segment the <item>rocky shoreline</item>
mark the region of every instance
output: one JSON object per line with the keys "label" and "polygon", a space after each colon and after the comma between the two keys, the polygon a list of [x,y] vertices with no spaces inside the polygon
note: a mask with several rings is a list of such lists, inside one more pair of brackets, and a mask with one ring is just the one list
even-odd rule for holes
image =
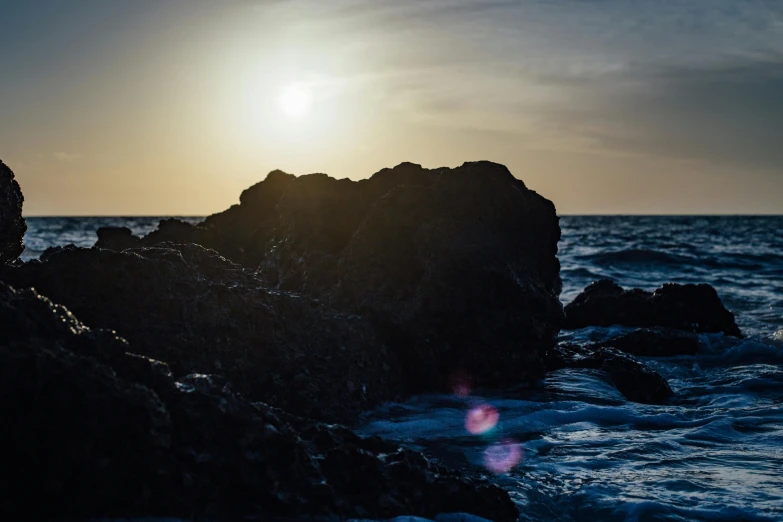
{"label": "rocky shoreline", "polygon": [[[719,332],[740,337],[734,318],[709,285],[666,285],[654,293],[623,289],[608,281],[597,282],[563,309],[557,249],[560,231],[554,204],[529,189],[500,164],[476,161],[454,169],[425,169],[407,162],[357,182],[316,174],[297,177],[277,170],[240,195],[240,203],[195,225],[167,219],[147,237],[134,237],[129,229],[99,229],[95,248],[55,247],[30,263],[19,261],[24,230],[21,191],[10,169],[0,162],[0,351],[4,448],[12,448],[13,457],[0,475],[11,500],[1,508],[7,513],[52,518],[147,515],[221,519],[252,516],[332,520],[462,512],[500,521],[517,519],[517,510],[507,493],[480,476],[458,474],[416,452],[379,439],[362,439],[343,426],[374,406],[422,392],[450,392],[456,379],[468,379],[476,389],[537,384],[547,372],[567,367],[595,369],[631,401],[661,404],[674,396],[666,380],[634,357],[678,355],[698,350],[698,332]],[[587,346],[557,342],[560,329],[615,324],[641,328],[611,341]],[[46,501],[34,506],[18,504],[31,489]]]}

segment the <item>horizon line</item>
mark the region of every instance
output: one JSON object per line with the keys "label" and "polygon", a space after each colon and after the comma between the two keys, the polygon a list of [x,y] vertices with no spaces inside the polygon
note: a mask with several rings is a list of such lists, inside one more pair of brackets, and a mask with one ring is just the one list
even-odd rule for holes
{"label": "horizon line", "polygon": [[[558,213],[557,217],[783,217],[783,213],[765,213],[760,213],[646,213]],[[59,218],[205,218],[215,214],[110,214],[39,214],[35,215],[22,216],[26,219]]]}

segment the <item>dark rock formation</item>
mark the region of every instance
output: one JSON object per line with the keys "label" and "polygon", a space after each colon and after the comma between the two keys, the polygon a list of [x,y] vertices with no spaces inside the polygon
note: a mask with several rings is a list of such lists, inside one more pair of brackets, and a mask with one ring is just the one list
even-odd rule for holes
{"label": "dark rock formation", "polygon": [[559,230],[553,205],[528,189],[500,165],[479,162],[435,174],[429,186],[399,186],[373,203],[339,259],[335,303],[340,307],[368,313],[377,324],[390,325],[403,334],[403,364],[422,373],[420,379],[437,377],[443,381],[448,375],[437,375],[444,361],[450,361],[451,369],[471,372],[477,384],[501,385],[537,376],[541,367],[537,356],[551,345],[560,325],[561,307],[557,299],[560,290],[559,265],[555,257]]}
{"label": "dark rock formation", "polygon": [[566,368],[582,368],[599,370],[606,376],[608,381],[612,384],[630,401],[648,404],[660,404],[664,403],[673,396],[673,392],[664,378],[652,369],[637,361],[633,357],[611,348],[597,348],[593,346],[586,347],[568,343],[562,343],[548,352],[546,359],[547,367],[550,371]]}
{"label": "dark rock formation", "polygon": [[647,404],[660,404],[665,402],[673,396],[673,392],[665,379],[659,374],[647,366],[637,361],[631,357],[616,350],[603,348],[592,354],[583,361],[586,367],[600,370],[606,373],[616,388],[628,399],[632,401]]}
{"label": "dark rock formation", "polygon": [[170,242],[185,244],[193,243],[196,244],[201,244],[205,242],[197,239],[201,229],[197,229],[189,223],[173,218],[169,218],[160,221],[157,229],[149,234],[146,242],[140,242],[138,246],[153,246],[161,243]]}
{"label": "dark rock formation", "polygon": [[94,327],[115,329],[130,341],[137,353],[167,362],[177,377],[196,372],[224,374],[239,393],[302,415],[341,421],[383,401],[396,399],[407,389],[395,357],[362,318],[339,313],[308,298],[263,288],[258,278],[213,252],[197,245],[161,245],[155,248],[126,250],[121,253],[107,250],[67,247],[50,251],[42,260],[6,268],[0,278],[17,287],[32,287],[55,301],[61,302]]}
{"label": "dark rock formation", "polygon": [[632,355],[648,357],[666,357],[682,355],[695,355],[699,350],[699,340],[698,335],[687,331],[664,328],[652,328],[635,330],[599,344],[598,347],[611,347]]}
{"label": "dark rock formation", "polygon": [[239,204],[194,226],[178,222],[164,222],[159,229],[141,240],[146,247],[161,241],[202,244],[249,268],[259,268],[266,284],[282,290],[292,290],[321,299],[337,309],[366,316],[406,369],[410,382],[422,383],[420,389],[439,389],[453,372],[470,372],[477,385],[501,386],[507,382],[536,379],[542,374],[541,354],[551,346],[564,318],[558,298],[560,289],[559,266],[556,256],[560,232],[553,204],[529,189],[503,166],[481,161],[456,168],[428,170],[408,162],[382,171],[363,181],[338,180],[322,174],[296,177],[277,171],[243,193]]}
{"label": "dark rock formation", "polygon": [[22,214],[22,208],[24,199],[20,188],[10,168],[0,161],[0,265],[17,259],[24,249],[23,240],[26,229],[26,224]]}
{"label": "dark rock formation", "polygon": [[140,238],[134,236],[129,228],[125,227],[102,227],[97,230],[98,240],[95,245],[97,248],[108,249],[118,251],[139,247],[141,242]]}
{"label": "dark rock formation", "polygon": [[422,455],[376,438],[361,439],[347,429],[293,417],[263,403],[248,403],[210,375],[190,375],[175,383],[166,364],[128,353],[131,347],[112,332],[86,329],[70,312],[29,290],[16,291],[0,282],[0,447],[8,449],[0,473],[0,487],[5,495],[0,510],[3,519],[79,519],[104,516],[177,516],[186,518],[237,519],[250,515],[264,519],[306,516],[312,520],[358,517],[386,518],[404,514],[431,516],[443,511],[462,511],[501,521],[516,520],[516,509],[505,492],[484,482],[468,481],[428,461]]}
{"label": "dark rock formation", "polygon": [[590,285],[565,308],[566,318],[565,328],[571,329],[593,326],[621,325],[647,328],[658,326],[700,333],[721,332],[732,336],[741,337],[741,333],[735,321],[733,314],[724,307],[715,289],[707,284],[694,285],[666,284],[652,292],[637,289],[625,290],[610,280],[601,280]]}

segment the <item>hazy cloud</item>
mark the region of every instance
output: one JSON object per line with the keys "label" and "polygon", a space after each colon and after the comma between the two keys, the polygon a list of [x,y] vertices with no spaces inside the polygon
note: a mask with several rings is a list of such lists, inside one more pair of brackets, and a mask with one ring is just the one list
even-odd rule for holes
{"label": "hazy cloud", "polygon": [[783,135],[783,2],[768,0],[661,1],[581,0],[526,0],[512,1],[428,0],[380,5],[363,2],[344,2],[334,11],[341,16],[350,13],[375,32],[402,32],[409,44],[385,60],[382,55],[374,66],[398,73],[385,75],[377,88],[381,100],[398,112],[418,121],[470,130],[485,130],[516,135],[522,144],[552,148],[577,148],[603,154],[630,154],[765,167],[783,167],[783,149],[778,143]]}
{"label": "hazy cloud", "polygon": [[783,56],[771,56],[764,59],[736,61],[712,66],[665,66],[628,69],[588,79],[555,78],[550,81],[568,95],[566,100],[560,100],[536,110],[542,129],[592,145],[595,149],[612,152],[645,154],[703,161],[729,162],[764,167],[783,166],[783,150],[780,146],[780,138],[783,134]]}

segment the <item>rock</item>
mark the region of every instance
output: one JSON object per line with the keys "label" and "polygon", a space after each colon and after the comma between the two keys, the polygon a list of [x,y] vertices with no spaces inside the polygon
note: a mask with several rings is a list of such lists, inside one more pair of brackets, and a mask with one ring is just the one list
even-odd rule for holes
{"label": "rock", "polygon": [[[85,329],[68,311],[29,291],[18,292],[0,282],[0,421],[5,428],[0,431],[0,444],[7,450],[0,475],[4,498],[0,511],[10,519],[12,514],[32,519],[66,518],[89,505],[94,515],[104,514],[111,506],[123,506],[130,511],[136,501],[170,488],[171,419],[157,395],[145,387],[122,382],[112,370],[92,358],[79,356],[68,349],[83,346],[98,352]],[[112,339],[104,347],[108,359],[126,344],[120,339]],[[36,502],[27,502],[31,490],[36,493]]]}
{"label": "rock", "polygon": [[239,205],[235,205],[223,212],[207,217],[202,226],[205,231],[200,239],[201,243],[220,252],[228,258],[252,268],[258,267],[264,258],[267,246],[277,222],[277,204],[296,176],[276,170],[269,173],[265,179],[242,192]]}
{"label": "rock", "polygon": [[629,400],[640,403],[649,404],[663,404],[674,395],[666,380],[659,374],[647,366],[637,361],[631,357],[616,350],[602,348],[588,357],[585,361],[586,367],[600,370],[606,373],[616,388]]}
{"label": "rock", "polygon": [[667,402],[674,394],[667,382],[660,374],[626,354],[611,348],[597,348],[593,346],[583,346],[567,343],[561,343],[547,353],[546,361],[548,370],[552,371],[567,368],[582,368],[598,370],[605,374],[609,382],[613,385],[630,401],[648,404],[661,404]]}
{"label": "rock", "polygon": [[637,289],[625,290],[610,280],[601,280],[590,285],[569,304],[565,307],[566,318],[565,327],[571,329],[593,326],[621,325],[648,328],[658,326],[700,333],[715,333],[720,332],[737,337],[742,336],[732,313],[725,308],[714,288],[706,284],[666,284],[652,292]]}
{"label": "rock", "polygon": [[[30,290],[18,291],[0,282],[0,423],[0,445],[8,450],[0,474],[4,497],[0,510],[3,519],[82,519],[100,517],[170,516],[192,519],[297,518],[328,520],[356,517],[387,518],[408,514],[429,517],[455,509],[493,520],[514,521],[518,512],[506,493],[484,481],[462,478],[417,453],[376,438],[362,439],[346,428],[293,417],[266,404],[248,402],[228,389],[220,379],[196,374],[176,382],[165,364],[126,352],[132,348],[113,332],[86,329],[69,311]],[[37,502],[28,501],[33,491]]]}
{"label": "rock", "polygon": [[427,169],[408,163],[380,171],[368,179],[356,182],[317,174],[295,177],[277,170],[242,194],[239,204],[194,226],[169,223],[141,240],[146,247],[161,241],[202,244],[251,269],[259,268],[264,284],[282,290],[299,292],[318,299],[339,310],[365,316],[408,371],[409,382],[420,383],[419,389],[444,390],[450,374],[468,372],[477,385],[501,386],[521,380],[536,380],[542,373],[541,354],[552,345],[563,320],[557,251],[560,229],[553,204],[528,188],[502,165],[478,161],[453,169]]}
{"label": "rock", "polygon": [[160,221],[157,229],[149,234],[145,239],[147,241],[140,241],[137,246],[153,246],[161,243],[170,242],[189,244],[191,243],[200,244],[204,243],[201,238],[203,231],[189,223],[173,218],[168,218]]}
{"label": "rock", "polygon": [[666,357],[682,355],[695,355],[699,350],[699,337],[694,333],[666,328],[651,328],[635,330],[599,344],[600,347],[611,347],[632,355],[648,357]]}
{"label": "rock", "polygon": [[481,161],[430,174],[429,185],[397,186],[373,203],[341,253],[337,267],[337,285],[333,300],[337,308],[354,310],[372,318],[381,331],[393,332],[399,339],[391,342],[403,365],[418,374],[417,381],[435,380],[445,383],[454,372],[468,372],[477,386],[500,386],[541,377],[543,368],[540,357],[552,344],[561,324],[559,265],[556,256],[560,232],[554,206],[511,175],[504,166]]}
{"label": "rock", "polygon": [[132,234],[132,231],[126,227],[100,227],[97,231],[98,240],[95,245],[98,248],[120,251],[130,248],[136,248],[140,246],[140,238]]}
{"label": "rock", "polygon": [[335,311],[311,299],[283,292],[266,290],[255,276],[214,252],[195,245],[162,244],[154,248],[115,251],[66,247],[50,253],[43,260],[5,268],[0,278],[18,287],[32,287],[66,306],[95,327],[115,329],[132,343],[137,353],[168,362],[176,378],[192,373],[225,374],[234,389],[251,399],[262,400],[295,413],[327,420],[349,420],[363,410],[406,393],[406,382],[397,360],[364,319]]}
{"label": "rock", "polygon": [[23,251],[23,239],[27,228],[22,213],[22,208],[24,199],[20,188],[10,168],[0,161],[0,264],[8,263],[17,259]]}

